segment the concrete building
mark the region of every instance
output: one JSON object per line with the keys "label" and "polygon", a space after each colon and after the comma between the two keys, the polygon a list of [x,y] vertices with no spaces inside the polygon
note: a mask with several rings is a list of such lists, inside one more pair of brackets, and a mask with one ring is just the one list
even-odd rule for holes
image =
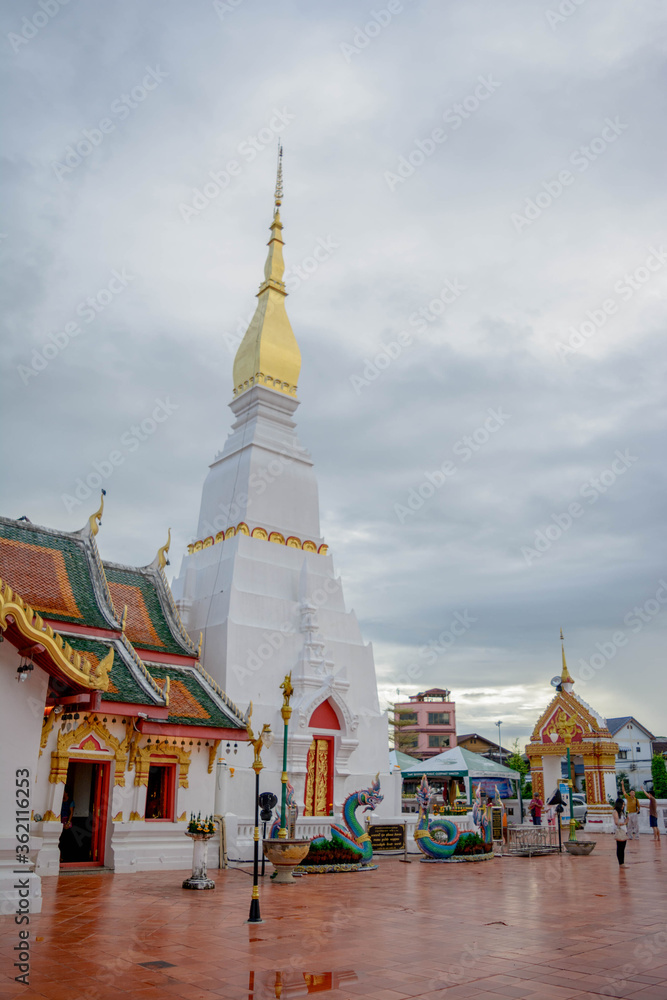
{"label": "concrete building", "polygon": [[651,780],[651,763],[653,752],[654,735],[633,717],[607,718],[607,726],[612,736],[618,744],[618,751],[616,757],[616,774],[624,773],[628,775],[628,786],[637,789],[643,789],[645,781]]}
{"label": "concrete building", "polygon": [[457,745],[455,713],[455,703],[450,700],[450,691],[443,689],[434,688],[411,696],[407,702],[399,702],[394,705],[394,738],[397,749],[423,760],[438,754]]}

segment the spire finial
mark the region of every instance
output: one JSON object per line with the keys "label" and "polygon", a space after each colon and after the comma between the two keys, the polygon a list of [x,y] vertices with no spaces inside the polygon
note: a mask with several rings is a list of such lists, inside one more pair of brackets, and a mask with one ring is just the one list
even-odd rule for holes
{"label": "spire finial", "polygon": [[104,497],[106,494],[106,490],[101,489],[100,505],[97,511],[89,517],[89,530],[91,535],[94,536],[98,533],[104,509]]}
{"label": "spire finial", "polygon": [[568,684],[572,685],[574,682],[572,677],[570,676],[566,661],[564,649],[564,639],[562,627],[560,631],[560,636],[562,651],[562,663],[561,684]]}
{"label": "spire finial", "polygon": [[273,218],[270,227],[271,236],[268,243],[268,252],[264,268],[264,279],[257,294],[258,304],[254,315],[236,354],[233,371],[234,395],[238,396],[258,384],[295,397],[301,364],[301,355],[285,309],[286,286],[284,281],[285,267],[283,256],[282,222],[280,216],[283,193],[282,146],[279,141]]}
{"label": "spire finial", "polygon": [[278,143],[278,151],[277,174],[275,193],[275,207],[277,211],[282,203],[283,193],[283,170],[282,166],[283,148],[279,138]]}
{"label": "spire finial", "polygon": [[169,563],[167,556],[170,547],[171,537],[171,530],[169,527],[168,532],[168,538],[166,543],[159,549],[156,557],[158,568],[164,569]]}

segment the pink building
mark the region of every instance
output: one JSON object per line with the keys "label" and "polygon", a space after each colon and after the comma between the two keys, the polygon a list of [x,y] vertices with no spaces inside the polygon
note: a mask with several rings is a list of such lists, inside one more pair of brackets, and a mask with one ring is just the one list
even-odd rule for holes
{"label": "pink building", "polygon": [[394,707],[395,722],[402,723],[395,727],[395,748],[421,759],[428,758],[457,745],[455,715],[455,703],[449,700],[451,693],[447,690],[434,688],[410,697],[409,701],[396,703]]}

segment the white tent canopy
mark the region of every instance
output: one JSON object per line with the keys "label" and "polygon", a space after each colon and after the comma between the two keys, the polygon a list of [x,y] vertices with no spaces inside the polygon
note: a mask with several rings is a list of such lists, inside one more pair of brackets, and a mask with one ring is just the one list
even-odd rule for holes
{"label": "white tent canopy", "polygon": [[483,778],[488,779],[506,779],[518,781],[521,776],[519,772],[460,747],[455,747],[403,770],[402,774],[403,778],[414,777],[418,778],[424,775],[428,777],[463,778],[465,783],[468,796],[470,796],[470,780]]}

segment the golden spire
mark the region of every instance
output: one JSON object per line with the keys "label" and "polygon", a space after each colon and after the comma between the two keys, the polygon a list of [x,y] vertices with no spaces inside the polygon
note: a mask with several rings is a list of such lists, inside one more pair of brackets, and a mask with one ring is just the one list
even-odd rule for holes
{"label": "golden spire", "polygon": [[268,245],[269,249],[264,270],[264,280],[257,293],[258,303],[255,313],[236,354],[233,370],[234,386],[234,395],[237,396],[256,385],[261,385],[295,397],[301,364],[300,351],[285,309],[286,292],[283,277],[285,269],[283,255],[282,225],[280,211],[283,195],[282,148],[280,145],[274,201],[274,216],[270,227],[271,235]]}
{"label": "golden spire", "polygon": [[562,664],[561,683],[568,683],[573,684],[574,682],[572,677],[570,676],[566,661],[564,649],[564,638],[562,628],[560,629],[560,635],[562,650]]}

